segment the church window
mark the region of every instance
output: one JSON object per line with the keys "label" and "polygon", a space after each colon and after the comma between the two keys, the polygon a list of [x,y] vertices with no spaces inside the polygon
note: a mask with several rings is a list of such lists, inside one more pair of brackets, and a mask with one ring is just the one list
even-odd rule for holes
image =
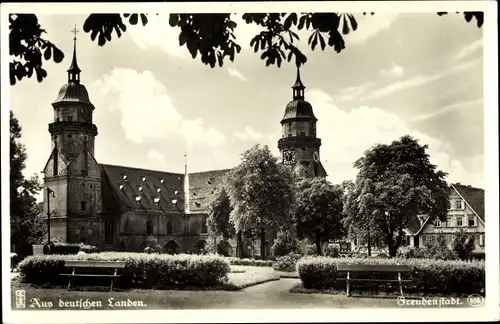
{"label": "church window", "polygon": [[67,134],[67,138],[72,138],[72,135],[70,133],[68,136]]}
{"label": "church window", "polygon": [[90,184],[89,187],[92,188],[93,188],[93,184]]}
{"label": "church window", "polygon": [[105,234],[105,244],[112,244],[113,240],[114,232],[114,221],[110,220],[105,220],[105,230],[104,228]]}
{"label": "church window", "polygon": [[59,116],[57,119],[56,117],[56,122],[59,122],[60,120]]}
{"label": "church window", "polygon": [[81,184],[83,188],[85,187],[85,183],[83,181],[82,184]]}
{"label": "church window", "polygon": [[70,122],[74,121],[73,120],[72,116],[68,116],[68,121]]}
{"label": "church window", "polygon": [[202,216],[201,223],[201,233],[206,234],[204,233],[208,233],[207,220],[207,216]]}
{"label": "church window", "polygon": [[172,234],[173,232],[173,222],[172,220],[168,220],[167,223],[167,234]]}
{"label": "church window", "polygon": [[307,134],[305,132],[301,132],[300,134],[301,136],[305,136]]}
{"label": "church window", "polygon": [[146,227],[147,235],[149,235],[153,234],[153,225],[151,219],[148,218],[147,220]]}
{"label": "church window", "polygon": [[81,212],[82,211],[86,211],[86,207],[87,203],[86,201],[80,201]]}

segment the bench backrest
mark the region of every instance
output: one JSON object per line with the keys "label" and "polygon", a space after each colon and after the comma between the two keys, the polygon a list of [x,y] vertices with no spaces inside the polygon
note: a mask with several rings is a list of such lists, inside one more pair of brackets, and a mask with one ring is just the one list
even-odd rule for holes
{"label": "bench backrest", "polygon": [[65,266],[68,267],[94,268],[125,268],[126,262],[124,261],[111,261],[83,260],[69,260],[65,261]]}
{"label": "bench backrest", "polygon": [[363,271],[386,272],[411,272],[411,267],[404,265],[379,265],[357,264],[340,264],[336,266],[338,271],[359,271],[359,272]]}

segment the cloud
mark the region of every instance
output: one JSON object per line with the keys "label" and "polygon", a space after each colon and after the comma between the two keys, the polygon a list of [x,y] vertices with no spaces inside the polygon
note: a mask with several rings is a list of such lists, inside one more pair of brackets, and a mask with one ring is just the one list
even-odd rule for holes
{"label": "cloud", "polygon": [[459,62],[468,57],[477,51],[483,48],[483,41],[484,40],[480,39],[469,44],[462,48],[453,58],[454,62]]}
{"label": "cloud", "polygon": [[321,158],[332,182],[339,183],[344,180],[353,179],[358,171],[353,168],[353,163],[369,148],[378,143],[384,143],[388,144],[404,135],[408,134],[418,139],[420,143],[429,145],[429,151],[431,163],[437,164],[439,169],[449,173],[448,181],[465,183],[478,186],[483,186],[483,178],[481,173],[475,168],[466,169],[463,163],[451,155],[452,149],[451,145],[439,139],[434,138],[415,130],[406,122],[396,115],[374,107],[363,106],[349,111],[339,109],[328,94],[319,89],[313,89],[307,92],[308,99],[314,107],[315,114],[318,119],[318,135],[326,145],[321,146]]}
{"label": "cloud", "polygon": [[347,45],[361,44],[372,38],[381,32],[389,29],[389,28],[398,17],[400,15],[397,13],[378,13],[372,16],[368,15],[364,16],[360,14],[354,15],[358,23],[358,29],[355,31],[343,36]]}
{"label": "cloud", "polygon": [[404,71],[404,69],[400,66],[396,64],[393,64],[391,68],[387,69],[383,69],[380,71],[382,75],[393,77],[400,77],[403,75]]}
{"label": "cloud", "polygon": [[262,141],[260,140],[269,141],[275,141],[277,138],[275,134],[265,134],[261,132],[255,130],[254,128],[247,126],[241,131],[234,133],[235,137],[243,141]]}
{"label": "cloud", "polygon": [[149,160],[155,161],[160,163],[164,163],[165,159],[165,156],[157,151],[152,149],[148,152],[148,153],[146,157]]}
{"label": "cloud", "polygon": [[367,91],[375,86],[377,84],[376,83],[372,81],[367,83],[366,83],[341,89],[337,97],[342,101],[349,101],[355,98],[357,98],[367,93]]}
{"label": "cloud", "polygon": [[246,78],[242,75],[240,71],[235,68],[228,68],[228,72],[230,76],[235,77],[241,80],[242,81],[246,81]]}
{"label": "cloud", "polygon": [[112,110],[117,110],[121,112],[121,124],[127,140],[139,144],[158,140],[171,139],[179,139],[185,145],[190,147],[197,144],[213,147],[221,145],[225,140],[225,135],[215,128],[205,126],[202,119],[190,120],[181,115],[174,105],[164,85],[149,71],[140,72],[130,69],[116,68],[93,83],[92,87],[108,101],[106,105]]}
{"label": "cloud", "polygon": [[478,99],[462,102],[458,102],[444,107],[440,109],[430,113],[421,114],[413,117],[410,120],[410,122],[416,122],[423,121],[454,111],[469,108],[483,104],[483,97]]}
{"label": "cloud", "polygon": [[403,90],[425,85],[436,81],[449,76],[456,74],[465,70],[482,61],[481,59],[474,59],[455,65],[450,68],[444,69],[436,73],[430,74],[419,74],[400,81],[391,83],[370,93],[368,97],[370,99],[375,99],[387,96]]}

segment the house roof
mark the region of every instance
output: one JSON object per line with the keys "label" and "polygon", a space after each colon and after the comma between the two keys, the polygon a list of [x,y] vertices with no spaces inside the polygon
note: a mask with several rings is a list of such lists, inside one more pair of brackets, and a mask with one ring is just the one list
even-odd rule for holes
{"label": "house roof", "polygon": [[[455,190],[466,202],[482,221],[485,222],[484,201],[484,190],[482,189],[473,187],[468,185],[463,185],[459,183],[455,184],[451,184],[450,187],[451,190]],[[431,218],[428,216],[423,223],[421,227],[420,225],[414,223],[410,224],[407,224],[407,228],[416,234],[417,234],[424,228]],[[418,229],[415,231],[412,229],[417,228],[418,225]]]}
{"label": "house roof", "polygon": [[485,220],[485,209],[484,194],[484,190],[482,189],[457,183],[451,185],[477,215],[484,223]]}
{"label": "house roof", "polygon": [[[112,165],[101,164],[101,167],[109,181],[109,187],[113,192],[120,209],[124,210],[131,209],[138,209],[178,211],[177,207],[171,201],[177,198],[179,202],[178,207],[183,210],[183,199],[184,195],[183,190],[184,174],[173,173],[129,167]],[[155,198],[159,198],[159,202],[155,202]],[[178,191],[176,196],[175,191]]]}

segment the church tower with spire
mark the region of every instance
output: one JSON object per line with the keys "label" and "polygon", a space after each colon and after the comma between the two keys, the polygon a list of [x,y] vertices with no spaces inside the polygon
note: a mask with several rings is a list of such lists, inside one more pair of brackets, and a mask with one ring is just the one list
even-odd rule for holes
{"label": "church tower with spire", "polygon": [[290,167],[298,178],[324,177],[328,176],[320,160],[320,153],[321,139],[317,137],[316,130],[316,124],[318,120],[314,115],[312,106],[309,102],[305,101],[304,94],[305,87],[301,81],[299,68],[297,68],[297,75],[295,83],[292,87],[293,91],[293,100],[288,103],[286,107],[284,116],[281,121],[282,129],[282,137],[278,142],[278,147],[280,151],[282,162]]}
{"label": "church tower with spire", "polygon": [[53,122],[49,124],[48,130],[51,136],[51,154],[44,168],[44,203],[45,215],[50,214],[50,239],[56,238],[69,243],[84,243],[96,245],[95,238],[99,239],[100,226],[97,216],[101,209],[101,177],[99,165],[94,157],[94,144],[97,133],[97,128],[93,121],[93,114],[94,106],[91,102],[87,91],[80,78],[81,70],[77,64],[76,27],[73,31],[75,35],[73,39],[74,43],[73,54],[71,64],[67,71],[68,75],[67,83],[61,87],[56,99],[52,104],[54,113]]}

